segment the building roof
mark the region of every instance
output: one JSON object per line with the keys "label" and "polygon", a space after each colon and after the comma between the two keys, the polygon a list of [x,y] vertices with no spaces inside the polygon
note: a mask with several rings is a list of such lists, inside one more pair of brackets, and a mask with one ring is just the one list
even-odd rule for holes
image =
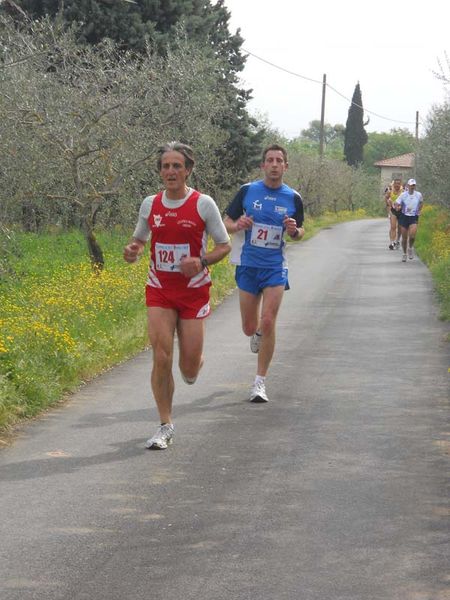
{"label": "building roof", "polygon": [[408,153],[398,156],[378,161],[374,163],[374,166],[383,167],[399,167],[414,168],[414,163],[415,153]]}

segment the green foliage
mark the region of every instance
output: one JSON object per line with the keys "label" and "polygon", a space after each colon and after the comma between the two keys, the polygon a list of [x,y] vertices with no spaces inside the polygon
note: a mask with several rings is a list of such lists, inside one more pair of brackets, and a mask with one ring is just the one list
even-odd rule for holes
{"label": "green foliage", "polygon": [[[8,67],[0,70],[0,149],[3,159],[1,168],[3,185],[0,189],[4,220],[11,223],[21,223],[25,230],[36,231],[52,225],[56,227],[82,227],[88,240],[97,226],[134,222],[136,203],[161,184],[155,169],[155,149],[168,140],[181,139],[193,145],[197,158],[194,183],[214,197],[225,178],[228,186],[237,184],[238,174],[220,158],[233,133],[218,126],[228,117],[230,109],[222,92],[222,75],[218,66],[221,59],[212,57],[210,52],[188,41],[181,29],[162,57],[150,49],[136,61],[132,55],[122,52],[111,42],[106,41],[96,47],[77,45],[75,30],[40,21],[23,30],[13,28],[7,20],[0,20],[3,35],[0,51]],[[245,169],[245,160],[238,153],[241,169]],[[242,135],[242,148],[249,141]]]}
{"label": "green foliage", "polygon": [[[193,13],[193,3],[173,0],[169,3],[158,0],[139,0],[133,3],[120,0],[116,1],[106,0],[74,0],[70,2],[61,2],[57,0],[17,0],[17,5],[32,19],[41,19],[47,16],[53,20],[59,19],[69,24],[81,24],[78,36],[79,43],[97,44],[106,38],[114,40],[124,49],[131,49],[144,52],[146,44],[146,37],[150,38],[155,45],[161,44],[165,46],[172,29],[178,22],[182,16],[184,11]],[[23,20],[22,14],[7,4],[4,9],[18,21]]]}
{"label": "green foliage", "polygon": [[374,174],[379,173],[379,168],[374,166],[374,163],[378,161],[399,156],[406,153],[415,152],[416,146],[415,138],[409,130],[400,128],[398,129],[393,129],[388,133],[384,132],[382,133],[374,132],[368,133],[368,141],[364,148],[364,160],[363,165],[366,171]]}
{"label": "green foliage", "polygon": [[285,177],[286,182],[301,193],[306,211],[316,217],[327,211],[338,212],[344,210],[355,211],[361,208],[371,215],[378,215],[380,210],[379,193],[379,177],[367,174],[362,168],[350,167],[340,160],[325,158],[321,161],[319,157],[296,151],[295,142],[292,146],[288,143],[289,167]]}
{"label": "green foliage", "polygon": [[16,256],[20,254],[20,251],[17,242],[15,232],[0,223],[0,282],[9,277],[15,274],[13,264]]}
{"label": "green foliage", "polygon": [[[190,42],[201,47],[211,61],[210,68],[215,77],[213,88],[208,89],[206,80],[198,75],[196,89],[191,92],[198,96],[212,90],[222,101],[222,111],[210,122],[222,132],[221,141],[216,151],[218,160],[223,164],[223,171],[217,171],[216,186],[221,187],[233,187],[236,180],[241,181],[247,178],[249,171],[257,164],[261,150],[261,139],[263,134],[255,120],[248,114],[246,106],[251,92],[238,87],[238,74],[243,68],[246,60],[241,51],[243,40],[238,31],[232,35],[229,28],[230,13],[222,0],[213,4],[207,0],[137,0],[133,3],[119,0],[74,0],[64,3],[54,0],[17,0],[17,5],[33,18],[40,19],[46,15],[55,21],[77,26],[77,40],[79,44],[99,45],[108,39],[113,40],[122,51],[130,51],[135,55],[147,55],[149,41],[153,52],[165,56],[176,43],[181,31],[185,32]],[[23,22],[23,15],[7,5],[7,9],[19,22]],[[236,176],[230,180],[228,171],[232,171]],[[131,60],[132,54],[127,54],[127,61]],[[189,58],[185,56],[187,67]]]}
{"label": "green foliage", "polygon": [[13,264],[15,272],[21,276],[5,278],[0,289],[0,427],[20,416],[32,416],[50,404],[59,400],[64,392],[71,389],[85,378],[137,351],[145,342],[145,309],[142,302],[146,268],[144,261],[137,269],[129,269],[120,255],[126,238],[123,234],[104,236],[102,241],[111,266],[100,274],[93,274],[86,263],[84,244],[80,233],[61,235],[15,234],[20,251]]}
{"label": "green foliage", "polygon": [[[340,138],[342,141],[344,136],[345,130],[344,126],[337,124],[333,126],[327,123],[324,123],[323,133],[324,143],[325,147],[335,140]],[[301,131],[301,137],[319,143],[321,135],[321,124],[320,120],[314,120],[310,122],[309,127]]]}
{"label": "green foliage", "polygon": [[[311,121],[307,129],[302,130],[301,135],[294,139],[289,141],[288,145],[292,151],[313,156],[319,155],[320,149],[320,120]],[[325,122],[324,127],[324,156],[328,158],[334,158],[339,160],[343,160],[343,153],[344,135],[345,129],[343,125],[337,124],[333,126]]]}
{"label": "green foliage", "polygon": [[425,205],[421,214],[419,228],[415,246],[421,258],[427,265],[431,272],[436,290],[439,297],[441,309],[441,318],[444,320],[450,320],[450,211],[439,206]]}
{"label": "green foliage", "polygon": [[359,166],[363,161],[363,152],[364,146],[367,142],[368,138],[367,134],[364,128],[363,117],[364,113],[361,92],[359,82],[355,88],[352,99],[352,102],[348,112],[348,116],[345,131],[344,152],[345,160],[349,166]]}
{"label": "green foliage", "polygon": [[417,175],[422,191],[426,200],[443,205],[448,211],[450,207],[450,103],[447,102],[439,106],[435,106],[428,116],[427,120],[425,137],[420,142],[417,155]]}

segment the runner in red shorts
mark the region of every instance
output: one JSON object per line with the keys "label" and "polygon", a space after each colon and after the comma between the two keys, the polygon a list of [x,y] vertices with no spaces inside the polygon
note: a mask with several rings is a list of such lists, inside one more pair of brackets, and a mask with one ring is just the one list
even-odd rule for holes
{"label": "runner in red shorts", "polygon": [[[161,421],[156,433],[145,443],[148,449],[165,449],[173,440],[172,404],[174,391],[174,381],[172,371],[174,339],[176,331],[179,344],[179,366],[184,382],[194,384],[203,362],[204,318],[210,314],[209,291],[211,283],[208,267],[224,258],[231,249],[230,241],[217,206],[212,198],[187,186],[187,181],[194,167],[193,149],[184,144],[173,142],[161,148],[159,152],[158,167],[165,189],[155,195],[145,198],[141,205],[138,221],[132,239],[124,250],[124,259],[133,264],[143,252],[146,242],[150,239],[150,264],[146,290],[146,302],[148,309],[148,333],[153,352],[151,385]],[[209,235],[214,240],[214,248],[207,253],[207,241]]]}

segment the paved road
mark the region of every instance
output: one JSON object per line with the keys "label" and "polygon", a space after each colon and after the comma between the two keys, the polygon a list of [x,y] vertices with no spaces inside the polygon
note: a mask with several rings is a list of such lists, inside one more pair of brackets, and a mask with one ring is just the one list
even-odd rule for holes
{"label": "paved road", "polygon": [[245,401],[256,363],[240,330],[236,295],[229,297],[207,322],[207,360],[198,384],[188,387],[176,379],[176,444],[166,452],[146,452],[142,446],[154,427],[156,416],[147,387],[150,353],[145,353],[107,373],[78,392],[68,404],[23,429],[15,443],[0,453],[1,504],[0,549],[0,597],[4,600],[286,600],[442,600],[450,598],[447,480],[450,439],[448,420],[448,327],[438,320],[429,273],[419,259],[402,265],[399,253],[386,250],[387,221],[373,220],[338,225],[289,250],[292,290],[286,295],[279,319],[278,345],[267,388],[273,402],[256,406]]}

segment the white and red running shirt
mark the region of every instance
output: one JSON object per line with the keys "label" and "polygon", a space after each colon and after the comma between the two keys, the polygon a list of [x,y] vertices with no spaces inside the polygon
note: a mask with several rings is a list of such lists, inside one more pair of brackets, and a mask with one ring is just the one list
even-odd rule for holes
{"label": "white and red running shirt", "polygon": [[185,256],[202,257],[206,252],[208,234],[212,237],[215,243],[227,243],[229,239],[218,208],[212,198],[190,188],[185,198],[178,200],[167,199],[164,192],[145,198],[140,208],[139,217],[133,236],[145,242],[151,237],[150,264],[147,284],[153,287],[168,289],[194,288],[212,284],[207,267],[190,279],[184,276],[180,270],[180,261]]}

